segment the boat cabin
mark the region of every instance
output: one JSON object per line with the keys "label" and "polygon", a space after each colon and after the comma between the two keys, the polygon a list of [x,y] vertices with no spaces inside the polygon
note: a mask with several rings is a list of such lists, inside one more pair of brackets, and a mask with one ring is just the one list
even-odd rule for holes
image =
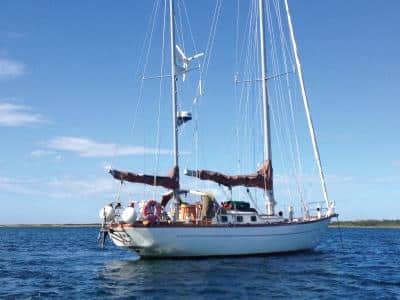
{"label": "boat cabin", "polygon": [[256,209],[251,207],[249,202],[241,201],[228,201],[218,204],[214,197],[209,194],[201,194],[201,201],[194,204],[184,203],[180,203],[179,220],[188,223],[209,222],[212,224],[254,224],[265,223],[265,220],[258,213]]}

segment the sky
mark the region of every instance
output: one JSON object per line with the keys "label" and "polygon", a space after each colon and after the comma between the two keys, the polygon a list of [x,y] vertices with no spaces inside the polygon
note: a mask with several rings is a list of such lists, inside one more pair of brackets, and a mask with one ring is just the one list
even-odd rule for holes
{"label": "sky", "polygon": [[[166,173],[172,165],[170,107],[168,94],[168,80],[150,80],[141,97],[138,76],[144,62],[143,53],[149,52],[151,57],[146,75],[168,74],[168,52],[164,51],[164,62],[159,53],[163,45],[162,38],[155,39],[150,50],[143,46],[154,1],[148,1],[17,1],[3,0],[0,4],[0,135],[2,140],[0,154],[0,200],[3,212],[0,217],[0,224],[31,223],[86,223],[97,222],[99,208],[115,199],[120,186],[105,172],[108,166],[140,172]],[[400,219],[400,141],[399,137],[400,87],[398,80],[400,76],[400,24],[397,13],[400,9],[400,2],[396,0],[379,1],[375,0],[290,1],[304,74],[330,196],[335,201],[342,220],[367,219]],[[199,146],[193,146],[193,123],[181,135],[182,144],[181,165],[229,172],[236,171],[235,118],[238,110],[234,97],[236,1],[225,0],[222,5],[206,82],[205,94],[196,108]],[[205,51],[215,4],[212,0],[188,1],[186,6],[196,47],[187,46],[188,51]],[[126,185],[121,195],[123,201],[145,194],[156,197],[164,191],[136,185]],[[193,106],[190,82],[196,75],[188,74],[188,89],[182,90],[181,108],[189,111]],[[278,162],[275,166],[276,186],[282,181],[284,171]],[[249,159],[245,169],[249,172],[256,169],[258,163]],[[218,186],[207,183],[206,188],[218,191]],[[160,35],[161,30],[154,30],[154,36]],[[169,48],[167,39],[163,47]],[[186,184],[199,184],[187,180]]]}

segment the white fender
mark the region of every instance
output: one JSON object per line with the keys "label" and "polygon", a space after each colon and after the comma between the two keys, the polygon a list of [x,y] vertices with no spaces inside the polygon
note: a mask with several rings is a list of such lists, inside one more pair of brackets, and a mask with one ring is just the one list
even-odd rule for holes
{"label": "white fender", "polygon": [[100,219],[103,220],[105,219],[106,222],[112,221],[115,216],[115,211],[112,205],[106,205],[100,210],[99,215]]}
{"label": "white fender", "polygon": [[137,217],[137,214],[134,208],[132,207],[129,207],[125,208],[121,215],[121,219],[124,223],[129,224],[131,224],[135,222]]}

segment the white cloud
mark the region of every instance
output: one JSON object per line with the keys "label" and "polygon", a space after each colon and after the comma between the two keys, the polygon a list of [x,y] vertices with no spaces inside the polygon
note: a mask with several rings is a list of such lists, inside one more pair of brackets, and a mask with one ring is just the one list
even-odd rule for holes
{"label": "white cloud", "polygon": [[62,155],[54,151],[39,149],[37,150],[35,150],[30,153],[30,157],[34,159],[38,159],[46,157],[51,157],[58,161],[62,160],[63,159]]}
{"label": "white cloud", "polygon": [[8,192],[20,194],[28,194],[30,195],[37,194],[34,189],[30,187],[35,184],[35,180],[25,179],[20,179],[0,176],[0,191],[4,192]]}
{"label": "white cloud", "polygon": [[12,60],[4,58],[0,58],[0,79],[13,78],[23,75],[25,73],[26,69],[25,65],[19,62]]}
{"label": "white cloud", "polygon": [[400,182],[400,176],[396,175],[392,176],[386,176],[376,177],[375,180],[376,183],[391,184],[399,184]]}
{"label": "white cloud", "polygon": [[40,150],[35,150],[30,153],[31,158],[40,158],[48,156],[55,154],[55,152],[53,151],[44,150],[38,149]]}
{"label": "white cloud", "polygon": [[108,178],[104,177],[91,180],[84,180],[67,178],[59,178],[53,179],[45,183],[46,188],[49,192],[50,196],[57,198],[69,198],[90,196],[115,193],[117,190],[117,182],[110,177]]}
{"label": "white cloud", "polygon": [[35,113],[31,113],[31,107],[23,105],[16,104],[3,102],[2,104],[0,101],[0,126],[16,127],[34,125],[39,124],[47,122],[42,115]]}
{"label": "white cloud", "polygon": [[400,167],[400,160],[395,160],[392,162],[393,166]]}
{"label": "white cloud", "polygon": [[162,154],[171,154],[172,152],[166,149],[148,148],[141,146],[119,145],[111,143],[99,143],[90,139],[79,137],[58,137],[49,141],[44,145],[49,149],[59,151],[64,151],[71,152],[83,157],[102,157],[119,156],[132,155],[155,154],[159,153]]}
{"label": "white cloud", "polygon": [[[91,179],[78,179],[69,177],[65,177],[48,179],[24,179],[0,176],[0,192],[14,193],[15,194],[32,196],[45,197],[53,199],[105,199],[103,198],[113,199],[119,190],[120,182],[114,179],[110,176],[104,176]],[[141,185],[131,184],[125,184],[122,190],[122,194],[126,197],[126,193],[130,196],[135,195],[143,195],[143,188]],[[155,186],[152,191],[156,191],[160,195],[166,190]]]}
{"label": "white cloud", "polygon": [[88,196],[98,194],[116,192],[117,182],[111,178],[98,178],[91,180],[86,180],[72,179],[67,177],[63,178],[56,178],[48,180],[32,179],[22,179],[7,177],[0,177],[0,191],[9,192],[19,194],[36,195],[47,196],[55,198],[66,198]]}
{"label": "white cloud", "polygon": [[[297,180],[302,184],[320,184],[320,177],[317,175],[306,174],[300,175],[297,179],[293,176],[277,174],[275,174],[274,177],[274,183],[283,184],[297,184]],[[333,184],[337,183],[341,184],[342,183],[353,182],[357,179],[353,176],[345,175],[327,175],[325,177],[328,184]]]}

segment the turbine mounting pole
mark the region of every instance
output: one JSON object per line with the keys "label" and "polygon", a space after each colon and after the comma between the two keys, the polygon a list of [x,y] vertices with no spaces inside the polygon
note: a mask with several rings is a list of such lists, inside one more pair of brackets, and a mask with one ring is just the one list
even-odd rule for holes
{"label": "turbine mounting pole", "polygon": [[[174,168],[178,168],[178,175],[177,180],[179,185],[179,159],[178,136],[177,111],[177,82],[176,65],[175,42],[175,30],[174,7],[174,0],[169,0],[170,20],[170,34],[171,68],[171,86],[172,106],[173,144],[174,164]],[[179,217],[179,188],[174,190],[175,206],[175,217],[176,221]]]}

